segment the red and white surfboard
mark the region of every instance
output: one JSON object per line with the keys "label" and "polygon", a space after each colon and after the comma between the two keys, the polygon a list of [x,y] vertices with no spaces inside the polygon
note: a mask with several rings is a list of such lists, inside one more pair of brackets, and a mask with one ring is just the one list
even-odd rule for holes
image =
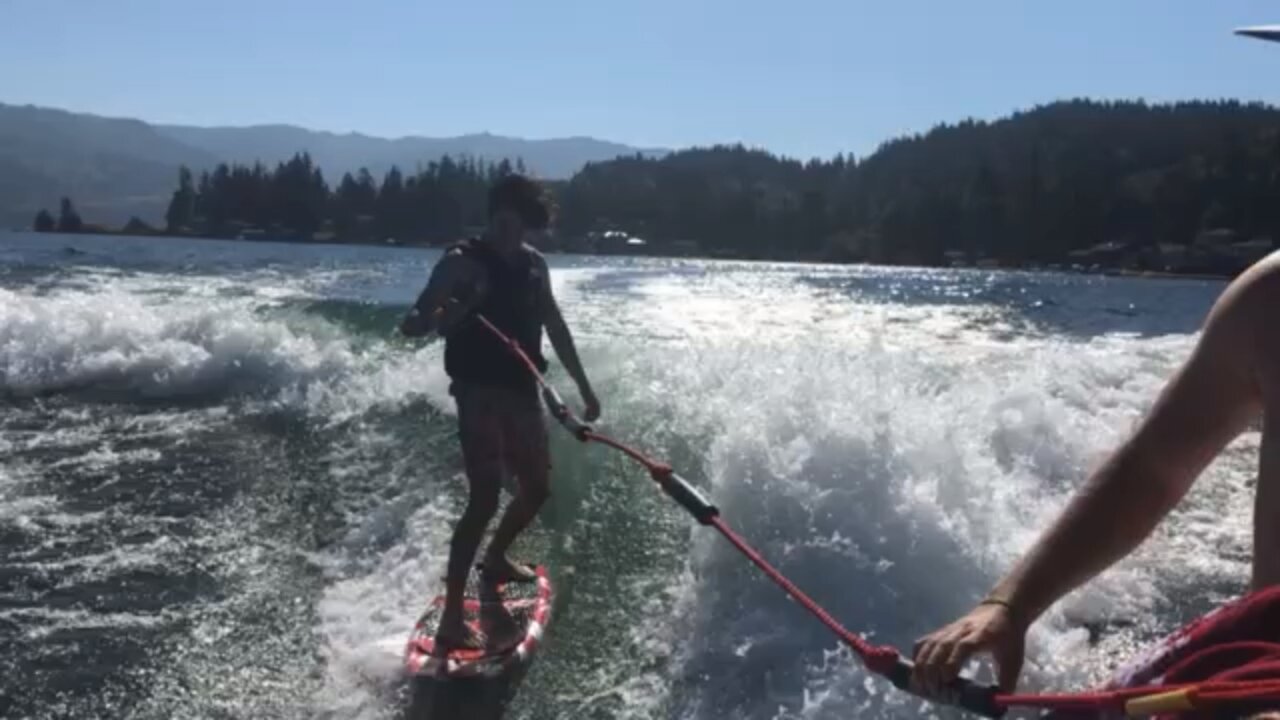
{"label": "red and white surfboard", "polygon": [[[436,653],[434,635],[444,603],[444,596],[436,596],[415,626],[406,647],[404,661],[407,673],[413,676],[443,678],[476,677],[496,677],[506,674],[529,660],[536,651],[551,615],[552,587],[545,567],[538,566],[536,583],[510,583],[496,589],[500,599],[486,602],[499,602],[523,630],[522,638],[515,645],[504,648],[479,650],[460,649],[441,654]],[[465,622],[479,632],[486,603],[470,591],[464,602]]]}

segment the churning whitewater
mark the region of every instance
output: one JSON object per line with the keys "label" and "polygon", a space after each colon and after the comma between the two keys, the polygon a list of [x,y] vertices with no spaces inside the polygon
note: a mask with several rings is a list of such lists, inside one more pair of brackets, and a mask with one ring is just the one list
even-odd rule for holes
{"label": "churning whitewater", "polygon": [[[7,717],[399,718],[412,716],[413,692],[398,676],[402,645],[426,600],[440,591],[449,534],[466,498],[440,343],[408,341],[393,332],[438,255],[418,250],[0,234],[0,622],[0,715]],[[714,499],[727,522],[849,628],[908,652],[915,638],[966,609],[1034,538],[1095,463],[1137,420],[1188,348],[1221,283],[971,271],[551,256],[555,287],[604,407],[601,429],[669,462]],[[954,717],[871,678],[825,630],[711,532],[695,525],[624,457],[554,434],[553,497],[516,552],[549,564],[557,587],[555,621],[504,718],[824,719]],[[1247,573],[1255,433],[1235,443],[1141,551],[1054,609],[1032,630],[1024,688],[1074,689],[1100,679],[1132,650],[1242,590]],[[555,367],[549,377],[577,407],[571,386]]]}

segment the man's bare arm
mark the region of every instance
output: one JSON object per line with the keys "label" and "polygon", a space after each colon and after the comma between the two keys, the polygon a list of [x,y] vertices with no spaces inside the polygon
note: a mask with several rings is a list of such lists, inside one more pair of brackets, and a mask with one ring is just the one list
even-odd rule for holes
{"label": "man's bare arm", "polygon": [[578,356],[573,338],[560,310],[552,289],[549,272],[544,259],[540,258],[543,281],[543,322],[549,339],[557,356],[575,382],[587,406],[588,422],[595,419],[592,415],[598,414],[598,402]]}
{"label": "man's bare arm", "polygon": [[1195,350],[1169,383],[1135,433],[1104,462],[1071,501],[1065,511],[1024,558],[993,590],[992,596],[1008,603],[1018,623],[1029,624],[1053,603],[1135,549],[1182,498],[1205,467],[1261,411],[1261,395],[1255,370],[1258,293],[1251,279],[1246,276],[1227,290],[1212,310]]}
{"label": "man's bare arm", "polygon": [[466,259],[455,253],[446,253],[434,267],[427,284],[417,299],[413,307],[400,324],[400,332],[409,337],[422,337],[434,331],[447,332],[461,313],[451,309],[458,307],[458,303],[451,303],[472,278],[473,274]]}

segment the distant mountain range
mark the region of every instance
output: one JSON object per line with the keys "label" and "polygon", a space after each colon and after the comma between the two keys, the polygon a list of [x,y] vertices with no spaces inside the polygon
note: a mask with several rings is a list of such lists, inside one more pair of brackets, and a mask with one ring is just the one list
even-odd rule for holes
{"label": "distant mountain range", "polygon": [[568,178],[588,162],[609,160],[622,155],[663,155],[666,150],[637,148],[587,137],[531,140],[482,133],[449,138],[408,137],[389,140],[355,133],[338,134],[285,125],[208,128],[151,124],[135,119],[110,118],[38,107],[0,104],[0,227],[25,227],[41,207],[56,212],[60,197],[70,196],[87,222],[121,224],[134,214],[150,222],[160,222],[176,182],[178,166],[185,165],[198,173],[221,162],[250,164],[258,160],[271,167],[299,152],[309,152],[332,186],[346,173],[366,167],[378,178],[394,164],[407,172],[447,154],[493,160],[521,158],[533,174],[550,179]]}

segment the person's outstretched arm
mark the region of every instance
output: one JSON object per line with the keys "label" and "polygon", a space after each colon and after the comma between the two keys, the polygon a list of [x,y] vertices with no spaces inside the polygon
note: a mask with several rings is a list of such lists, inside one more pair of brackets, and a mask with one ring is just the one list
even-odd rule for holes
{"label": "person's outstretched arm", "polygon": [[1268,294],[1276,294],[1261,285],[1270,281],[1245,276],[1228,288],[1210,313],[1203,334],[1188,360],[1181,366],[1137,429],[1094,473],[1028,553],[995,586],[985,601],[965,616],[916,642],[916,684],[927,692],[936,692],[956,675],[973,652],[991,650],[998,666],[1000,686],[1012,690],[1022,667],[1025,630],[1053,603],[1134,550],[1186,493],[1206,465],[1261,412],[1261,394],[1254,364],[1258,351],[1258,322]]}

